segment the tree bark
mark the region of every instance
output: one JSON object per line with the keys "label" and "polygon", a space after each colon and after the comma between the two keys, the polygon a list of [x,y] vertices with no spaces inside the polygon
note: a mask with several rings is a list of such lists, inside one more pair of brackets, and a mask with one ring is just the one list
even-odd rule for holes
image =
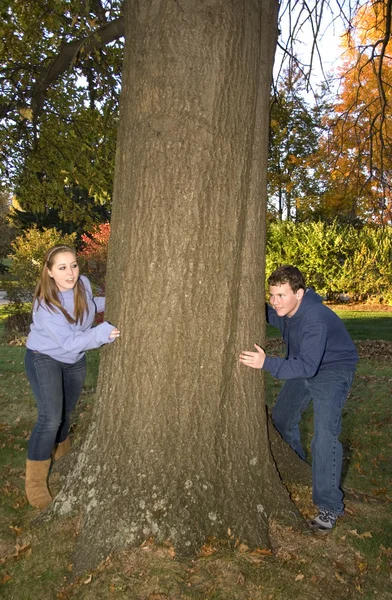
{"label": "tree bark", "polygon": [[54,507],[62,515],[79,506],[83,518],[75,560],[77,570],[90,568],[116,548],[135,545],[152,536],[159,542],[169,540],[180,554],[196,552],[208,536],[227,537],[229,532],[250,546],[267,547],[269,519],[281,519],[294,526],[302,521],[281,482],[269,446],[262,374],[238,365],[239,351],[264,339],[264,266],[269,100],[272,69],[277,36],[277,4],[276,0],[129,1],[126,7],[126,41],[107,283],[107,316],[121,331],[121,339],[102,351],[96,405],[91,428],[78,459]]}

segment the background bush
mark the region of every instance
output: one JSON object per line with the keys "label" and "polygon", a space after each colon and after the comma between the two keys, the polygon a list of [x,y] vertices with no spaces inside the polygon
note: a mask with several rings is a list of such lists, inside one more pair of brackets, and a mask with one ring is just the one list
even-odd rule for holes
{"label": "background bush", "polygon": [[354,301],[369,301],[392,304],[392,227],[380,228],[368,226],[358,229],[349,225],[340,225],[336,222],[329,224],[323,222],[297,223],[287,221],[270,223],[267,234],[266,263],[266,272],[267,278],[280,264],[293,264],[301,270],[306,278],[307,284],[329,300],[338,299],[342,294],[350,297]]}
{"label": "background bush", "polygon": [[88,276],[92,284],[94,291],[103,296],[105,292],[105,285],[106,269],[108,249],[108,245],[110,234],[110,223],[105,223],[98,226],[90,232],[81,236],[82,248],[78,254],[78,260],[82,273]]}
{"label": "background bush", "polygon": [[1,288],[7,292],[7,296],[16,311],[20,310],[26,312],[26,303],[31,302],[35,288],[41,273],[43,257],[46,251],[52,246],[56,244],[63,244],[74,246],[75,238],[76,234],[64,234],[53,228],[41,231],[34,227],[17,237],[11,244],[11,253],[9,257],[11,260],[11,264],[7,273],[0,276]]}

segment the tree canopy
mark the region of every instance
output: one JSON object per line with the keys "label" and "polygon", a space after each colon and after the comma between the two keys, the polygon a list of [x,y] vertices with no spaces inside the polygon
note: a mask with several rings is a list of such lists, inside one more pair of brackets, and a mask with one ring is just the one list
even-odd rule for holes
{"label": "tree canopy", "polygon": [[[124,39],[123,0],[36,0],[26,3],[15,0],[6,0],[2,2],[0,34],[0,120],[1,184],[16,194],[23,210],[45,213],[54,207],[62,221],[83,221],[90,225],[100,219],[91,207],[98,203],[110,210],[112,192]],[[270,177],[272,195],[283,189],[278,184],[282,145],[292,146],[286,157],[284,177],[289,178],[285,191],[286,213],[301,199],[301,211],[294,210],[297,218],[333,218],[340,214],[350,221],[373,220],[379,224],[391,221],[389,161],[390,53],[391,0],[345,3],[320,0],[311,4],[286,0],[280,10],[281,35],[278,44],[288,65],[280,70],[281,81],[301,74],[302,86],[309,88],[312,70],[318,62],[323,71],[323,59],[319,44],[327,28],[340,21],[345,29],[344,52],[339,74],[341,85],[332,112],[323,122],[325,133],[316,152],[314,146],[318,133],[320,115],[307,109],[300,111],[297,98],[295,113],[290,118],[294,128],[285,140],[286,124],[275,138],[279,146],[271,144]],[[294,99],[282,83],[278,89],[279,102],[273,105],[272,133],[277,117],[288,116]],[[75,202],[75,190],[82,190],[91,202],[82,204]],[[297,49],[303,47],[307,36],[309,50],[298,58]],[[290,135],[299,128],[295,146]],[[294,187],[297,200],[291,198],[289,186]],[[290,179],[292,173],[301,173],[305,176]]]}
{"label": "tree canopy", "polygon": [[79,220],[87,211],[86,206],[75,201],[75,188],[83,188],[96,204],[111,204],[113,171],[123,50],[123,22],[121,14],[122,2],[70,2],[51,0],[44,3],[37,0],[27,3],[12,1],[3,3],[0,53],[2,66],[0,108],[2,126],[0,134],[2,165],[2,183],[15,192],[23,209],[44,212],[49,206],[59,209],[60,218],[67,220]]}
{"label": "tree canopy", "polygon": [[391,193],[392,165],[390,148],[392,140],[391,134],[392,62],[392,44],[389,40],[391,21],[391,2],[367,2],[359,9],[352,21],[352,28],[347,31],[342,41],[344,52],[343,59],[339,69],[340,85],[333,109],[326,122],[326,128],[330,134],[322,141],[321,150],[323,169],[320,179],[329,181],[329,190],[324,199],[324,204],[333,213],[342,212],[364,220],[383,225],[392,223],[392,204]]}

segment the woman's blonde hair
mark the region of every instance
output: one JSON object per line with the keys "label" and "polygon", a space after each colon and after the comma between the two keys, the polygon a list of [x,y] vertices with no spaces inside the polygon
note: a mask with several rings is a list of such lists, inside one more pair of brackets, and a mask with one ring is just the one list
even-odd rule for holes
{"label": "woman's blonde hair", "polygon": [[37,300],[39,306],[43,301],[50,311],[60,310],[71,325],[83,321],[84,316],[88,311],[88,306],[85,288],[80,276],[73,290],[74,296],[74,318],[67,312],[62,305],[59,296],[59,291],[54,279],[50,276],[49,272],[53,267],[56,256],[60,253],[65,252],[69,252],[73,254],[76,261],[76,251],[73,247],[66,245],[56,245],[47,250],[43,260],[43,266],[40,279],[36,287],[33,299],[33,308]]}

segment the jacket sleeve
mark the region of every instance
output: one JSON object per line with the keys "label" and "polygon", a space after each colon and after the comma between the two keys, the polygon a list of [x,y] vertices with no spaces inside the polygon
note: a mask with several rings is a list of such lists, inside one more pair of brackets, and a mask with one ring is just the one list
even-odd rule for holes
{"label": "jacket sleeve", "polygon": [[66,351],[73,353],[79,353],[87,350],[101,347],[104,344],[113,342],[114,338],[109,340],[109,335],[115,327],[106,321],[94,327],[85,330],[77,329],[75,325],[69,323],[61,312],[52,312],[48,308],[40,306],[34,315],[34,321],[43,331],[52,340],[60,347]]}
{"label": "jacket sleeve", "polygon": [[298,356],[286,358],[274,357],[267,356],[262,369],[268,371],[275,377],[283,380],[301,378],[311,378],[316,374],[320,365],[325,351],[327,338],[327,331],[326,324],[322,322],[307,323],[306,328],[301,341]]}

